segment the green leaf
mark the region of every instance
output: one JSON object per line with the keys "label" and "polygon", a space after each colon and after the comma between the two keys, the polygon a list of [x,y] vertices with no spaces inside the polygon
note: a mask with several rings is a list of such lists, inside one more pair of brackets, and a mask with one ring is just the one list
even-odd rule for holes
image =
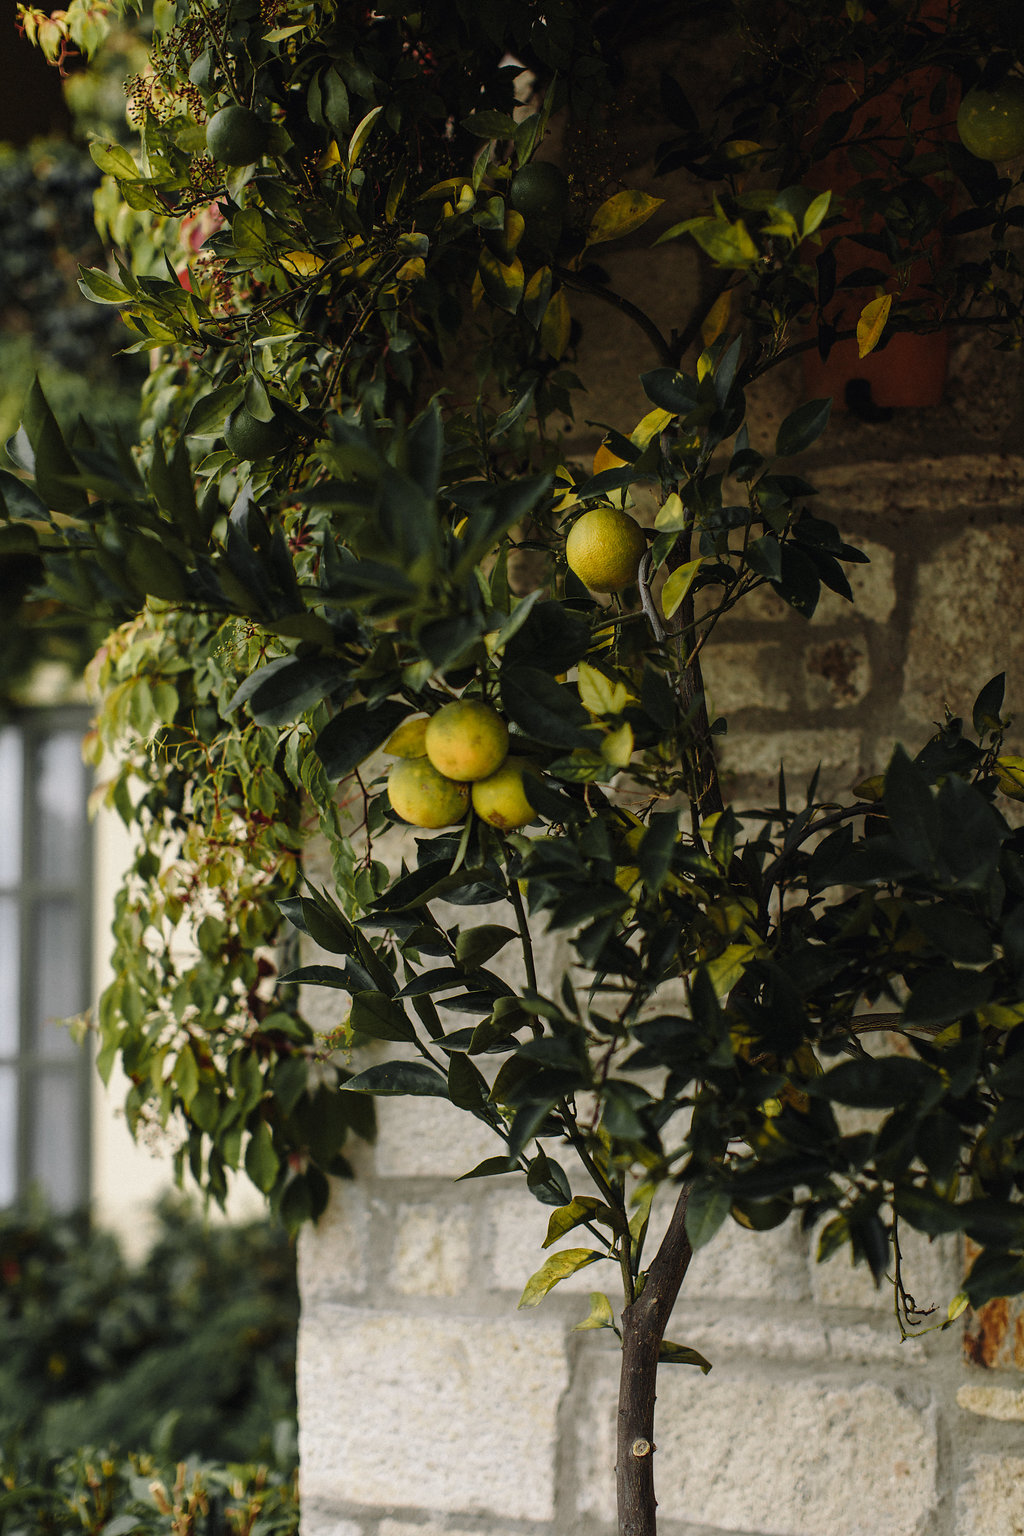
{"label": "green leaf", "polygon": [[280,1160],[274,1147],[272,1134],[268,1123],[261,1119],[249,1139],[245,1154],[245,1169],[252,1182],[264,1193],[268,1193],[275,1183],[280,1167]]}
{"label": "green leaf", "polygon": [[102,270],[80,267],[79,288],[86,297],[95,302],[120,306],[130,301],[133,296],[123,285],[112,278]]}
{"label": "green leaf", "polygon": [[625,236],[644,224],[663,203],[664,199],[652,197],[638,190],[628,189],[614,194],[598,207],[591,220],[585,243],[590,246]]}
{"label": "green leaf", "polygon": [[460,932],[456,940],[456,958],[460,964],[470,968],[475,968],[482,965],[519,935],[516,931],[502,925],[486,924]]}
{"label": "green leaf", "polygon": [[449,1060],[448,1083],[448,1096],[453,1104],[462,1110],[473,1112],[484,1107],[487,1101],[489,1090],[488,1084],[479,1070],[464,1052],[454,1052]]}
{"label": "green leaf", "polygon": [[691,1192],[686,1210],[685,1225],[687,1235],[694,1250],[701,1248],[712,1240],[729,1214],[731,1203],[731,1196],[725,1188],[705,1180],[697,1183]]}
{"label": "green leaf", "polygon": [[348,147],[347,162],[350,169],[355,166],[364,147],[380,115],[384,109],[381,104],[366,114],[357,125],[350,138]]}
{"label": "green leaf", "polygon": [[288,724],[346,684],[345,669],[340,659],[327,657],[289,656],[275,659],[246,678],[225,708],[225,713],[230,714],[243,703],[248,703],[250,715],[257,724],[269,726]]}
{"label": "green leaf", "polygon": [[706,1375],[712,1370],[712,1364],[695,1350],[689,1347],[663,1339],[660,1345],[658,1358],[661,1363],[688,1365],[697,1367]]}
{"label": "green leaf", "polygon": [[570,1203],[559,1207],[552,1212],[542,1247],[546,1249],[575,1227],[592,1218],[607,1220],[612,1216],[611,1209],[595,1197],[587,1196],[579,1196],[572,1199]]}
{"label": "green leaf", "polygon": [[615,1329],[615,1321],[612,1306],[607,1296],[598,1292],[590,1292],[590,1310],[586,1318],[574,1326],[573,1331],[581,1331],[606,1328]]}
{"label": "green leaf", "polygon": [[376,1064],[342,1084],[342,1092],[361,1092],[384,1096],[389,1095],[429,1096],[448,1099],[447,1085],[444,1077],[431,1066],[419,1061],[393,1061]]}
{"label": "green leaf", "polygon": [[780,458],[796,455],[811,446],[825,430],[831,413],[831,399],[819,399],[804,403],[783,420],[778,432],[775,447],[775,456]]}
{"label": "green leaf", "polygon": [[913,1058],[895,1057],[865,1058],[844,1062],[804,1085],[807,1092],[852,1107],[872,1109],[891,1109],[904,1104],[924,1105],[942,1096],[942,1079],[923,1062]]}
{"label": "green leaf", "polygon": [[589,715],[583,707],[575,690],[557,682],[538,668],[518,666],[502,671],[501,690],[502,705],[508,717],[533,739],[546,745],[561,747],[589,746],[592,738],[583,734],[582,727],[589,724]]}
{"label": "green leaf", "polygon": [[518,1167],[508,1157],[496,1156],[485,1159],[468,1172],[458,1177],[456,1182],[476,1178],[496,1176],[507,1173],[519,1172]]}
{"label": "green leaf", "polygon": [[90,156],[102,173],[122,179],[139,179],[141,174],[132,156],[118,144],[108,141],[93,140],[89,146]]}
{"label": "green leaf", "polygon": [[557,1283],[586,1266],[607,1256],[594,1250],[580,1248],[563,1250],[551,1255],[527,1283],[518,1304],[519,1308],[536,1306]]}
{"label": "green leaf", "polygon": [[314,751],[321,761],[329,780],[338,780],[348,775],[374,751],[380,747],[403,720],[412,712],[408,704],[387,700],[375,708],[361,702],[348,706],[324,727],[314,743]]}
{"label": "green leaf", "polygon": [[666,580],[661,595],[662,608],[666,619],[670,619],[676,612],[686,597],[703,563],[702,557],[685,563],[673,571]]}
{"label": "green leaf", "polygon": [[416,1036],[413,1026],[400,1004],[377,991],[358,993],[353,999],[350,1021],[353,1030],[377,1039],[411,1043],[415,1042]]}
{"label": "green leaf", "polygon": [[462,120],[461,126],[469,132],[482,139],[511,138],[515,133],[516,125],[514,119],[506,113],[490,109],[484,109],[473,113]]}

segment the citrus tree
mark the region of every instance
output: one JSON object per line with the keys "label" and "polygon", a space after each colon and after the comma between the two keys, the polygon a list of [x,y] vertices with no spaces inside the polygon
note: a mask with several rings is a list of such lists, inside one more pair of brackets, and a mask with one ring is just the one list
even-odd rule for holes
{"label": "citrus tree", "polygon": [[[891,1269],[903,1328],[922,1324],[901,1276],[897,1228],[968,1233],[980,1250],[948,1312],[1023,1288],[1024,842],[999,807],[1022,792],[1024,761],[1005,751],[1002,677],[914,754],[902,747],[843,803],[779,786],[774,803],[746,815],[724,801],[700,661],[722,617],[763,586],[809,617],[823,587],[850,597],[846,567],[865,558],[809,507],[814,488],[793,463],[827,431],[829,400],[802,403],[766,441],[746,409],[750,387],[785,359],[854,340],[863,357],[900,334],[973,326],[1006,347],[1021,341],[1016,152],[1024,21],[985,0],[877,5],[825,0],[598,8],[573,0],[481,0],[339,9],[291,0],[184,0],[160,14],[150,70],[128,84],[139,149],[96,141],[92,156],[121,193],[126,251],[109,270],[83,271],[84,291],[121,311],[133,349],[151,354],[140,445],[133,451],[82,424],[66,433],[34,390],[1,481],[7,545],[43,556],[49,600],[111,621],[93,673],[101,694],[96,743],[118,755],[107,793],[137,835],[115,925],[117,978],[100,1004],[101,1069],[120,1059],[130,1079],[129,1117],[173,1128],[180,1162],[216,1197],[241,1165],[291,1226],[322,1211],[350,1132],[371,1136],[374,1095],[440,1096],[494,1130],[495,1154],[466,1175],[518,1174],[551,1212],[547,1243],[579,1232],[526,1283],[524,1306],[585,1265],[611,1261],[621,1299],[595,1291],[584,1327],[614,1329],[623,1346],[618,1467],[621,1536],[654,1533],[653,1404],[658,1362],[710,1368],[664,1330],[691,1257],[730,1218],[760,1232],[793,1217],[821,1227],[820,1256],[846,1245],[880,1277]],[[628,316],[649,349],[643,417],[598,424],[604,442],[592,467],[567,456],[563,437],[587,383],[577,372],[579,294]],[[656,192],[625,184],[608,152],[609,125],[630,103],[629,60],[670,33],[693,61],[693,79],[662,78]],[[699,251],[700,275],[668,332],[601,265],[606,247],[651,232]],[[575,956],[550,994],[538,987],[536,940],[550,930],[567,934]],[[297,1009],[300,984],[336,989],[337,1030],[316,1036]],[[317,828],[331,850],[331,881],[302,881],[303,853]],[[675,1202],[657,1252],[645,1247],[653,1200]],[[296,930],[337,960],[300,964]],[[707,188],[698,208],[672,206],[682,184]],[[353,1076],[350,1048],[369,1041],[376,1057]],[[870,1048],[884,1028],[902,1037],[896,1055]],[[828,184],[841,156],[852,169],[841,196]],[[851,1130],[844,1106],[875,1112]]]}

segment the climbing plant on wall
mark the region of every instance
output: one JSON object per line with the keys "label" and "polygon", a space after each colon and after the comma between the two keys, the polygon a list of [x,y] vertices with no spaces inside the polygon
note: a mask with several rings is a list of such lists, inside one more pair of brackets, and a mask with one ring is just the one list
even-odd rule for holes
{"label": "climbing plant on wall", "polygon": [[[722,617],[764,586],[809,618],[824,587],[849,599],[848,568],[865,558],[819,515],[800,459],[828,430],[829,400],[801,403],[767,439],[747,417],[748,390],[784,360],[852,344],[863,361],[905,337],[968,326],[1006,347],[1021,341],[1018,142],[978,140],[975,117],[1013,124],[1024,22],[987,0],[865,7],[853,0],[597,7],[568,0],[329,7],[288,0],[180,0],[127,94],[140,145],[95,142],[95,162],[166,251],[163,269],[133,267],[130,249],[81,275],[86,293],[121,312],[131,349],[151,355],[142,442],[132,451],[82,425],[62,432],[39,389],[31,395],[1,483],[7,545],[42,555],[50,601],[109,619],[112,631],[94,666],[101,694],[97,742],[117,760],[108,794],[139,838],[117,915],[117,978],[100,1006],[101,1067],[126,1066],[132,1119],[170,1126],[196,1179],[218,1197],[241,1165],[292,1225],[322,1211],[349,1132],[370,1135],[373,1095],[437,1095],[493,1128],[496,1151],[472,1175],[519,1174],[551,1212],[548,1243],[578,1231],[525,1285],[528,1306],[577,1268],[612,1261],[622,1300],[595,1289],[586,1327],[614,1329],[624,1341],[618,1482],[622,1533],[653,1533],[653,1402],[657,1365],[708,1366],[663,1331],[692,1253],[730,1219],[762,1231],[793,1217],[821,1228],[822,1257],[845,1245],[879,1277],[891,1270],[903,1327],[921,1325],[893,1252],[897,1228],[968,1233],[981,1250],[947,1313],[1023,1286],[1024,844],[1000,808],[1023,792],[1024,761],[1006,751],[1002,677],[983,688],[969,723],[950,717],[918,752],[901,747],[842,803],[779,779],[775,803],[745,814],[724,799],[700,661]],[[588,408],[579,363],[579,295],[629,317],[649,345],[642,418],[595,424],[603,443],[592,465],[565,453],[565,432]],[[691,289],[657,298],[662,328],[642,287],[613,284],[606,255],[626,238],[684,242],[700,256]],[[654,175],[639,187],[616,160],[612,125],[641,110],[662,122]],[[630,60],[652,36],[676,43],[690,70],[663,75],[659,104],[631,93]],[[534,944],[550,930],[568,935],[574,958],[550,993],[539,988]],[[336,1029],[316,1035],[296,1007],[300,984],[334,989]],[[330,878],[302,878],[302,856],[315,827],[327,834]],[[657,1253],[644,1248],[654,1198],[676,1202]],[[301,965],[281,918],[334,957]],[[851,1131],[844,1108],[874,1112]],[[883,1026],[901,1049],[878,1054]]]}

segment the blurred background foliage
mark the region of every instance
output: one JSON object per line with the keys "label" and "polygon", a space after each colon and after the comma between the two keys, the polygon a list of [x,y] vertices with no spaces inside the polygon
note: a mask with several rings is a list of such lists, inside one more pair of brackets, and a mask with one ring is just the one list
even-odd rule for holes
{"label": "blurred background foliage", "polygon": [[252,1525],[228,1521],[225,1501],[249,1497],[263,1519],[260,1532],[293,1530],[297,1517],[292,1478],[296,1462],[295,1347],[298,1305],[293,1248],[282,1230],[263,1223],[241,1226],[204,1224],[184,1201],[168,1199],[158,1209],[154,1241],[144,1259],[132,1262],[112,1235],[92,1227],[84,1216],[55,1216],[38,1202],[0,1213],[0,1530],[6,1536],[69,1529],[111,1532],[113,1516],[125,1519],[123,1531],[176,1530],[149,1486],[162,1478],[171,1510],[179,1464],[186,1464],[178,1515],[198,1475],[201,1497],[181,1531],[249,1531]]}

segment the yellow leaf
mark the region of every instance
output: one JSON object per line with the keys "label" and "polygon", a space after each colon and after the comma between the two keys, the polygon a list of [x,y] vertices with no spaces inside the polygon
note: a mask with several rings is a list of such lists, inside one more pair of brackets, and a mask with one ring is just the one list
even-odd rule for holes
{"label": "yellow leaf", "polygon": [[582,1248],[562,1250],[551,1255],[527,1283],[518,1304],[519,1308],[538,1305],[543,1298],[558,1282],[605,1255],[596,1251]]}
{"label": "yellow leaf", "polygon": [[677,492],[671,492],[655,516],[655,528],[661,531],[676,531],[686,528],[688,515]]}
{"label": "yellow leaf", "polygon": [[285,253],[280,257],[280,264],[286,271],[299,278],[307,278],[319,271],[324,265],[323,259],[312,252],[295,250]]}
{"label": "yellow leaf", "polygon": [[383,106],[377,106],[365,115],[356,127],[350,139],[348,149],[348,164],[350,169],[355,166],[360,154],[366,143],[378,118],[383,110]]}
{"label": "yellow leaf", "polygon": [[603,758],[610,766],[621,769],[629,766],[634,750],[634,739],[632,729],[628,722],[624,723],[604,737],[601,749]]}
{"label": "yellow leaf", "polygon": [[396,274],[397,278],[404,281],[415,281],[423,279],[426,274],[426,266],[424,258],[417,256],[406,261]]}
{"label": "yellow leaf", "polygon": [[1001,792],[1013,799],[1024,799],[1024,757],[1012,755],[1001,755],[996,760],[995,767],[998,786]]}
{"label": "yellow leaf", "polygon": [[543,346],[556,361],[563,356],[569,345],[571,322],[571,316],[564,290],[559,289],[551,298],[546,308],[540,327],[540,336]]}
{"label": "yellow leaf", "polygon": [[522,299],[525,286],[525,277],[522,264],[517,257],[507,264],[500,261],[485,249],[480,256],[478,269],[484,292],[495,306],[514,314]]}
{"label": "yellow leaf", "polygon": [[336,140],[332,140],[323,152],[318,162],[318,169],[322,172],[326,171],[336,165],[341,164],[341,157],[339,148]]}
{"label": "yellow leaf", "polygon": [[666,581],[661,596],[662,608],[666,618],[671,619],[687,595],[702,564],[702,558],[697,558],[681,566],[670,575]]}
{"label": "yellow leaf", "polygon": [[864,358],[877,346],[891,309],[892,294],[884,294],[869,302],[862,311],[857,324],[857,337],[859,358]]}
{"label": "yellow leaf", "polygon": [[577,685],[582,703],[591,714],[599,716],[620,714],[628,702],[630,695],[625,685],[620,682],[613,682],[597,669],[583,660],[578,667]]}
{"label": "yellow leaf", "polygon": [[859,799],[875,802],[881,800],[884,792],[884,775],[878,774],[864,779],[856,784],[853,788],[854,795]]}
{"label": "yellow leaf", "polygon": [[595,453],[592,465],[592,474],[596,475],[610,469],[621,467],[627,462],[613,453],[606,443],[602,443]]}
{"label": "yellow leaf", "polygon": [[726,156],[732,160],[740,160],[759,153],[762,147],[758,142],[741,139],[733,139],[726,142],[723,146]]}
{"label": "yellow leaf", "polygon": [[719,296],[706,315],[701,327],[701,334],[705,347],[710,347],[722,333],[728,322],[731,310],[732,292],[726,288]]}
{"label": "yellow leaf", "polygon": [[510,254],[514,254],[525,230],[525,220],[522,214],[511,208],[506,208],[504,219],[504,234],[505,246]]}
{"label": "yellow leaf", "polygon": [[717,997],[721,998],[728,994],[741,978],[745,969],[754,957],[754,949],[749,945],[729,945],[721,955],[706,965],[707,972]]}
{"label": "yellow leaf", "polygon": [[977,1017],[983,1028],[988,1027],[999,1029],[1011,1029],[1024,1022],[1024,1004],[1008,1005],[989,1004],[977,1010]]}
{"label": "yellow leaf", "polygon": [[673,418],[671,413],[661,408],[656,408],[645,415],[630,435],[631,442],[636,446],[642,449],[646,448],[655,436],[661,433]]}
{"label": "yellow leaf", "polygon": [[637,190],[627,190],[616,194],[599,207],[593,216],[587,238],[588,247],[621,237],[642,226],[663,203],[665,199],[655,198]]}
{"label": "yellow leaf", "polygon": [[590,1311],[586,1319],[575,1325],[573,1331],[580,1331],[592,1329],[614,1328],[614,1315],[609,1299],[602,1293],[592,1292],[590,1296]]}

